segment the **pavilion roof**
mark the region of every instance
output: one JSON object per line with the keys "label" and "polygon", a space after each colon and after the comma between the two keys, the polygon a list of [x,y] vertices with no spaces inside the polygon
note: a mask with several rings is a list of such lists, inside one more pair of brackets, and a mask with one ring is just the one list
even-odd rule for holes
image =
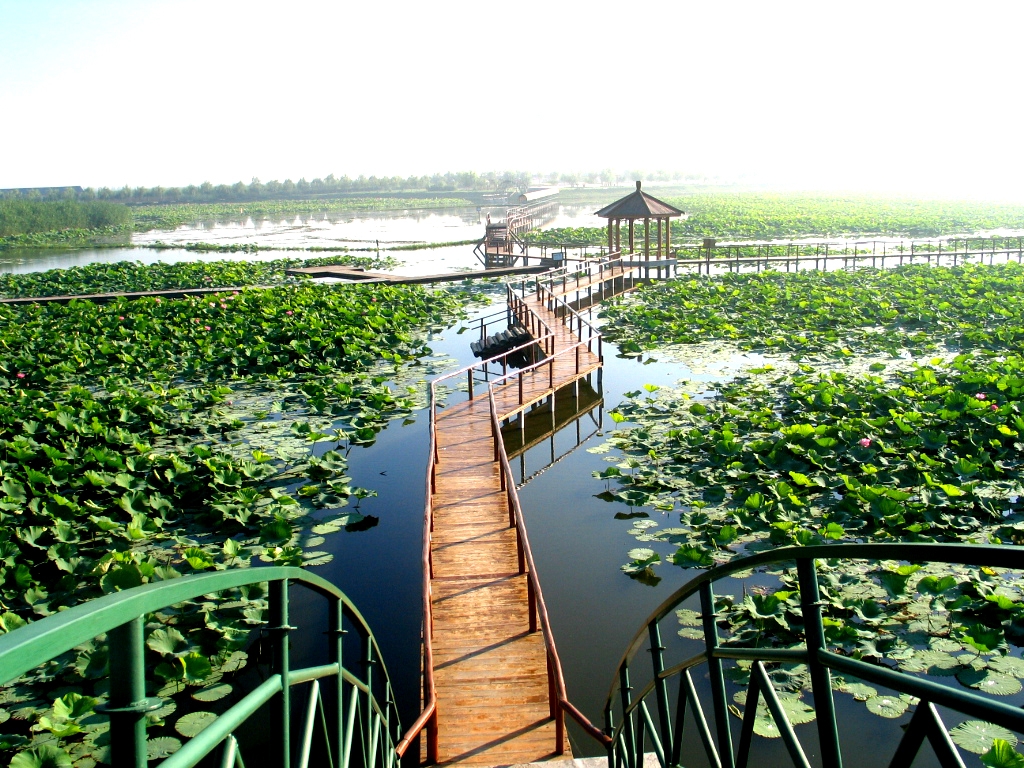
{"label": "pavilion roof", "polygon": [[647,194],[641,190],[641,181],[636,181],[636,191],[609,205],[596,212],[597,216],[610,219],[630,219],[654,217],[671,217],[684,215],[683,211]]}

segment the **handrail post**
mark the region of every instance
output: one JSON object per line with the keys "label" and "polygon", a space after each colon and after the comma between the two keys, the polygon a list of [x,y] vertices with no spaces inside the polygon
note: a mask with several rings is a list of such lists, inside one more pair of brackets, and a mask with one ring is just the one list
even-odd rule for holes
{"label": "handrail post", "polygon": [[470,368],[467,373],[468,379],[468,397],[471,402],[474,398],[473,377],[473,368]]}
{"label": "handrail post", "polygon": [[716,622],[717,616],[713,590],[710,581],[700,586],[700,595],[705,642],[716,728],[719,754],[723,768],[735,768],[735,759],[732,742],[729,718],[728,703],[722,661],[713,655],[719,644],[718,630]]}
{"label": "handrail post", "polygon": [[[373,668],[376,663],[373,652],[374,646],[372,638],[368,634],[364,639],[366,649],[365,660],[365,682],[367,691],[366,698],[364,729],[364,735],[373,733],[375,712],[370,704],[373,694]],[[370,752],[372,746],[365,737],[362,746],[364,758],[363,765],[368,766],[373,765],[373,757]]]}
{"label": "handrail post", "polygon": [[158,699],[147,699],[145,695],[144,632],[144,617],[138,617],[110,631],[109,636],[110,662],[110,699],[101,711],[109,714],[111,742],[111,764],[116,768],[144,768],[147,764],[146,712],[161,705]]}
{"label": "handrail post", "polygon": [[343,605],[341,600],[334,599],[329,601],[328,627],[334,636],[329,648],[329,662],[338,666],[338,671],[335,688],[337,699],[335,712],[336,716],[334,726],[328,733],[329,753],[340,761],[344,742],[345,716],[344,680],[341,672],[343,659],[343,640],[346,633],[343,627]]}
{"label": "handrail post", "polygon": [[669,695],[667,682],[661,675],[665,668],[664,661],[665,646],[662,644],[659,623],[655,621],[649,625],[650,647],[652,658],[653,671],[658,700],[659,719],[661,730],[661,739],[665,755],[674,755],[675,751],[669,706]]}
{"label": "handrail post", "polygon": [[642,768],[642,756],[637,755],[637,744],[633,718],[629,711],[631,700],[628,665],[624,662],[619,673],[620,681],[619,683],[623,714],[623,732],[626,743],[626,768]]}
{"label": "handrail post", "polygon": [[293,627],[289,626],[288,603],[288,578],[270,582],[269,589],[269,630],[273,633],[272,644],[271,674],[280,674],[282,682],[281,697],[275,701],[274,716],[281,730],[280,741],[280,765],[284,768],[289,768],[291,755],[290,736],[291,705],[288,678],[290,669],[289,650],[289,633]]}
{"label": "handrail post", "polygon": [[837,727],[837,723],[829,669],[818,660],[818,652],[826,648],[821,609],[822,605],[814,560],[808,557],[796,560],[807,648],[807,662],[810,672],[815,705],[817,725],[823,768],[842,768],[842,759]]}

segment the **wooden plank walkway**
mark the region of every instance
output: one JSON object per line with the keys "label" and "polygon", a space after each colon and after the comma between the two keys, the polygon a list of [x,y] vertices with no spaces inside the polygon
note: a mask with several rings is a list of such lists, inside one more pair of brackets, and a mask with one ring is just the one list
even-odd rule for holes
{"label": "wooden plank walkway", "polygon": [[[520,574],[516,529],[510,526],[508,496],[501,488],[500,465],[495,462],[489,402],[486,395],[441,409],[436,422],[438,457],[433,505],[434,529],[431,538],[433,565],[432,592],[434,677],[437,694],[439,764],[498,765],[532,762],[556,757],[555,722],[551,715],[545,647],[542,632],[530,632],[526,574]],[[583,348],[578,359],[575,353],[555,357],[553,372],[546,364],[524,377],[521,400],[517,381],[501,386],[495,393],[496,406],[502,419],[552,395],[551,382],[558,390],[601,366],[597,355]],[[579,340],[534,296],[526,305],[554,331],[556,352],[572,347]],[[564,743],[564,757],[572,756],[568,743]]]}

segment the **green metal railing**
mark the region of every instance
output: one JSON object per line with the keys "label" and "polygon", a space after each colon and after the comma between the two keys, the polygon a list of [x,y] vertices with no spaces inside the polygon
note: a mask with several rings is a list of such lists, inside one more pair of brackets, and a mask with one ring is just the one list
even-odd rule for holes
{"label": "green metal railing", "polygon": [[[748,765],[759,699],[763,700],[795,765],[808,768],[811,764],[769,677],[768,668],[778,663],[808,665],[817,724],[818,751],[823,768],[842,768],[842,753],[830,675],[834,671],[920,699],[888,765],[909,767],[927,738],[941,766],[964,766],[942,720],[938,706],[1024,734],[1024,710],[981,695],[836,653],[826,643],[822,609],[825,597],[819,588],[817,562],[863,560],[946,563],[1024,571],[1024,560],[1019,547],[917,543],[909,544],[841,544],[784,548],[739,559],[709,570],[682,587],[656,609],[633,638],[616,671],[605,706],[606,733],[612,740],[609,753],[610,768],[643,768],[645,754],[653,752],[663,768],[692,762],[692,752],[701,748],[714,768],[743,768]],[[804,627],[803,647],[750,647],[721,640],[714,583],[739,572],[784,562],[795,562]],[[698,654],[669,661],[662,638],[662,623],[684,600],[699,595],[705,649]],[[751,662],[750,680],[735,749],[723,661],[740,660]],[[710,690],[710,713],[706,712],[691,670],[706,664]],[[700,746],[683,742],[687,716],[693,721]],[[634,671],[646,674],[646,683],[637,689],[631,675]],[[649,652],[649,662],[639,665],[640,650]]]}
{"label": "green metal railing", "polygon": [[[221,571],[148,584],[95,599],[0,636],[0,684],[6,685],[40,665],[106,633],[109,646],[110,695],[99,709],[110,717],[110,764],[116,768],[145,768],[147,764],[146,714],[162,707],[162,699],[147,697],[144,630],[147,615],[188,600],[253,584],[269,584],[269,627],[271,656],[269,676],[161,764],[164,768],[191,768],[223,743],[222,767],[243,766],[242,751],[234,732],[263,706],[269,704],[276,731],[272,739],[278,754],[250,756],[253,765],[308,766],[318,720],[324,739],[328,766],[342,768],[395,768],[398,758],[395,750],[401,731],[392,689],[377,642],[359,611],[340,590],[324,579],[292,566]],[[327,600],[327,664],[295,670],[291,667],[289,634],[296,629],[289,620],[289,587],[294,584],[308,588]],[[293,728],[293,687],[310,683],[301,730]],[[343,667],[342,658],[346,626],[353,627],[360,640],[358,657]],[[323,687],[334,689],[325,706]]]}

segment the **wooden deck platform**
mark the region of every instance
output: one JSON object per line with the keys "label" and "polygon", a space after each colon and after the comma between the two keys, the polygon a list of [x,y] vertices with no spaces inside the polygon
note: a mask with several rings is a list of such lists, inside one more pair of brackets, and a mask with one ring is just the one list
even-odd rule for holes
{"label": "wooden deck platform", "polygon": [[[438,457],[433,505],[434,527],[431,540],[433,563],[432,589],[434,677],[437,694],[439,764],[502,765],[557,758],[555,721],[551,714],[544,635],[530,630],[526,574],[520,574],[516,529],[511,527],[507,493],[502,489],[499,464],[495,462],[489,402],[485,395],[440,409],[436,422]],[[495,402],[501,418],[511,417],[600,367],[599,357],[583,348],[578,357],[574,353],[555,358],[553,371],[546,365],[524,376],[521,396],[517,380],[496,389]],[[572,347],[579,340],[535,296],[526,303],[555,333],[555,352]],[[572,755],[566,740],[563,757]]]}

